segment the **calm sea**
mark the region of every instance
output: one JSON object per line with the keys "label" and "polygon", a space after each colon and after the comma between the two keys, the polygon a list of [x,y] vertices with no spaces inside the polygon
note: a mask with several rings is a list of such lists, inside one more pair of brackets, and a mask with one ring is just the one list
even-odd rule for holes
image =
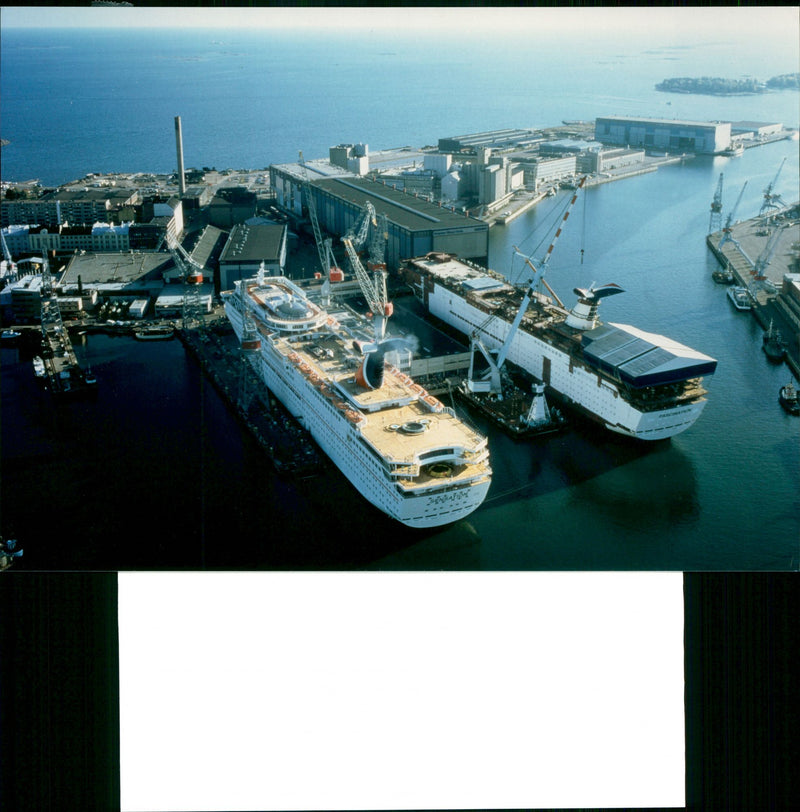
{"label": "calm sea", "polygon": [[[747,151],[740,159],[701,158],[651,174],[590,189],[580,200],[550,262],[548,281],[566,299],[575,285],[617,282],[627,293],[603,302],[602,317],[672,337],[718,359],[705,412],[692,429],[658,446],[635,445],[580,424],[559,437],[519,443],[488,428],[495,477],[486,503],[466,520],[443,530],[414,534],[389,521],[363,501],[336,470],[301,484],[280,479],[176,341],[147,343],[90,335],[77,348],[101,380],[97,400],[54,409],[36,387],[29,361],[14,350],[2,349],[2,533],[24,539],[26,569],[258,568],[767,570],[796,569],[800,563],[800,423],[780,410],[776,393],[790,373],[765,361],[755,320],[736,312],[709,275],[714,263],[703,243],[719,172],[725,172],[725,206],[729,209],[745,180],[749,181],[738,215],[756,215],[764,189],[787,157],[777,189],[788,203],[800,197],[797,142],[786,141]],[[429,41],[298,40],[227,32],[128,32],[124,33],[3,31],[0,80],[3,102],[3,178],[57,184],[92,171],[171,171],[175,166],[173,116],[182,115],[186,165],[248,168],[326,154],[332,143],[364,141],[373,149],[435,143],[442,136],[505,127],[546,126],[613,113],[694,119],[779,121],[798,126],[797,95],[786,91],[760,97],[720,98],[660,95],[652,85],[670,75],[754,75],[763,78],[793,70],[797,54],[761,54],[754,66],[742,65],[724,44],[673,50],[629,44],[571,52],[569,61],[554,43],[521,52],[485,42],[471,48],[434,48]],[[562,201],[558,197],[491,234],[490,265],[508,272],[513,244],[535,253]]]}

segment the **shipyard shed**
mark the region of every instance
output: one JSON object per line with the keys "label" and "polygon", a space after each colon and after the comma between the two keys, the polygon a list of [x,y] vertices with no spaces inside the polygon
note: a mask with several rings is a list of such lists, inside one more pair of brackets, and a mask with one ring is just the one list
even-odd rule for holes
{"label": "shipyard shed", "polygon": [[594,138],[599,142],[627,147],[642,147],[646,149],[686,153],[715,154],[729,147],[731,138],[731,124],[727,122],[709,122],[616,116],[596,118]]}
{"label": "shipyard shed", "polygon": [[219,258],[219,270],[220,290],[231,290],[236,280],[255,276],[262,265],[268,274],[281,275],[286,262],[288,228],[284,225],[252,225],[242,224],[234,227]]}
{"label": "shipyard shed", "polygon": [[87,253],[73,256],[60,280],[59,287],[65,295],[87,295],[93,291],[101,298],[113,297],[154,298],[163,288],[165,276],[174,263],[169,254],[150,252],[131,252],[127,253]]}
{"label": "shipyard shed", "polygon": [[464,258],[483,260],[488,257],[489,226],[449,207],[436,204],[394,188],[390,184],[365,178],[348,177],[319,180],[311,185],[321,229],[341,237],[357,224],[368,200],[379,214],[385,214],[388,222],[388,235],[385,260],[390,271],[398,268],[402,259],[426,254],[432,251],[456,254]]}

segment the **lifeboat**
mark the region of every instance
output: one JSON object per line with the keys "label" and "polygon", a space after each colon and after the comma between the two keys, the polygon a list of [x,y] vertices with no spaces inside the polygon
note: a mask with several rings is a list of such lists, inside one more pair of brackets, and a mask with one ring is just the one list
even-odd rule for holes
{"label": "lifeboat", "polygon": [[361,422],[361,415],[354,411],[349,409],[345,411],[345,415],[349,421],[355,424]]}
{"label": "lifeboat", "polygon": [[434,410],[438,411],[442,408],[442,404],[435,397],[431,395],[427,395],[424,399],[427,404],[434,408]]}
{"label": "lifeboat", "polygon": [[421,395],[424,391],[422,387],[418,384],[411,384],[410,389],[414,394]]}
{"label": "lifeboat", "polygon": [[242,340],[241,345],[242,350],[247,351],[258,351],[261,347],[261,339],[257,336],[255,336]]}

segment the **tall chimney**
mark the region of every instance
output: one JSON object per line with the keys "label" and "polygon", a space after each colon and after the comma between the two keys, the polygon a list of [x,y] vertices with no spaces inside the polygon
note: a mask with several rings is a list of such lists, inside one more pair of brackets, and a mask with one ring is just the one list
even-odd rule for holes
{"label": "tall chimney", "polygon": [[175,116],[175,130],[178,166],[178,173],[179,191],[182,198],[185,194],[186,190],[185,183],[184,162],[183,153],[181,122],[180,116]]}

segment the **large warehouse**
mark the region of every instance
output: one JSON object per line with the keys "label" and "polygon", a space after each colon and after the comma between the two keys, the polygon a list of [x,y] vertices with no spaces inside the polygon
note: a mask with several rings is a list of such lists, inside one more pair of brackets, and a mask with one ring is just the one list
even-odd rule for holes
{"label": "large warehouse", "polygon": [[664,119],[611,116],[595,119],[595,139],[601,143],[661,150],[672,152],[688,152],[702,154],[715,154],[730,147],[731,131],[731,122],[702,122]]}
{"label": "large warehouse", "polygon": [[[390,270],[396,269],[401,259],[422,255],[434,251],[456,254],[462,258],[486,261],[488,257],[488,225],[453,209],[432,203],[379,181],[351,175],[316,179],[320,176],[314,171],[311,182],[320,226],[324,231],[341,237],[359,221],[367,201],[371,202],[378,214],[385,214],[388,222],[388,238],[386,250],[386,264]],[[296,164],[270,167],[278,205],[298,215],[302,177]]]}

